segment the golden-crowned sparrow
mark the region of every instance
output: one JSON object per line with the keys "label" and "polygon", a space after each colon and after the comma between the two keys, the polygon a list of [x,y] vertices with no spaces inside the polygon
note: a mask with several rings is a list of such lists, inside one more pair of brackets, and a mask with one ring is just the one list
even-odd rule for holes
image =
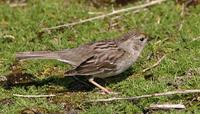
{"label": "golden-crowned sparrow", "polygon": [[105,88],[94,81],[94,77],[103,78],[114,76],[119,74],[123,72],[129,68],[137,59],[144,47],[147,41],[147,36],[146,36],[142,33],[137,32],[133,31],[131,31],[115,40],[105,41],[101,41],[93,43],[80,46],[76,48],[70,49],[64,49],[66,50],[52,52],[48,51],[24,52],[20,52],[16,54],[16,58],[20,60],[25,59],[35,58],[44,59],[55,59],[72,65],[73,69],[66,72],[64,76],[75,76],[77,75],[82,76],[86,76],[89,78],[89,82],[93,84],[102,90],[107,93],[111,92]]}

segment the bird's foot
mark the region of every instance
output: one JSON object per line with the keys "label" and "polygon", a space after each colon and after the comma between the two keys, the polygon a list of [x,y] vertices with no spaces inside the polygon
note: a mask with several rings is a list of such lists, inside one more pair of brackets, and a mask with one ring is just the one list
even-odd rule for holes
{"label": "bird's foot", "polygon": [[120,93],[111,91],[111,89],[104,89],[103,91],[102,89],[100,93],[104,95],[107,94],[114,95],[118,95]]}

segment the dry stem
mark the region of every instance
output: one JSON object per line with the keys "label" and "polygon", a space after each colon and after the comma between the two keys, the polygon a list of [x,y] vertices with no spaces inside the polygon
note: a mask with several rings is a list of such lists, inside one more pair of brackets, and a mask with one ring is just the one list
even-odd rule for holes
{"label": "dry stem", "polygon": [[150,105],[148,109],[151,110],[157,110],[162,109],[163,110],[176,109],[185,109],[185,105],[181,104],[153,104],[151,105]]}
{"label": "dry stem", "polygon": [[57,96],[53,94],[45,95],[23,95],[17,94],[13,94],[13,96],[19,97],[30,98],[34,98],[47,97],[52,97]]}
{"label": "dry stem", "polygon": [[80,24],[91,21],[98,19],[102,19],[106,17],[121,13],[130,11],[135,10],[136,10],[148,7],[165,1],[167,0],[154,0],[156,1],[152,1],[148,3],[140,5],[127,8],[118,10],[115,10],[110,13],[105,14],[98,16],[90,18],[83,20],[81,20],[77,22],[68,23],[61,25],[56,26],[48,28],[44,28],[41,30],[45,31],[49,31],[50,30],[62,28],[72,26],[79,24]]}
{"label": "dry stem", "polygon": [[135,100],[143,98],[157,97],[160,96],[167,96],[179,94],[189,94],[196,93],[200,93],[200,90],[198,89],[194,89],[196,90],[182,90],[172,91],[160,93],[151,94],[147,95],[136,96],[132,97],[117,97],[119,98],[115,97],[109,98],[107,99],[103,99],[91,100],[88,102],[107,102],[119,100]]}
{"label": "dry stem", "polygon": [[8,5],[11,7],[22,7],[27,6],[27,3],[13,3]]}
{"label": "dry stem", "polygon": [[142,72],[145,72],[159,65],[161,62],[166,56],[165,54],[164,56],[163,56],[153,65],[152,66],[145,69],[144,68]]}

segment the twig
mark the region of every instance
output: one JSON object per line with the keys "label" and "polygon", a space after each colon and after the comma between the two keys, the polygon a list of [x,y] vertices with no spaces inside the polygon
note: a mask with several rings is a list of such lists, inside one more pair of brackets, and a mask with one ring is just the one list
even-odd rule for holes
{"label": "twig", "polygon": [[98,16],[90,18],[83,20],[77,21],[79,22],[74,22],[65,24],[52,27],[48,28],[43,28],[42,31],[49,31],[49,30],[62,28],[72,26],[79,24],[80,24],[91,21],[98,19],[102,19],[106,17],[121,13],[126,12],[133,10],[141,9],[144,8],[160,3],[165,1],[167,0],[157,0],[144,4],[140,5],[127,8],[118,10],[115,10],[110,13],[105,14]]}
{"label": "twig", "polygon": [[7,80],[8,79],[4,76],[0,76],[0,84],[2,82],[6,82]]}
{"label": "twig", "polygon": [[107,99],[103,99],[91,100],[88,102],[107,102],[119,100],[135,100],[143,98],[157,97],[160,96],[168,96],[178,94],[189,94],[196,93],[200,93],[200,89],[197,89],[193,90],[182,90],[172,91],[160,93],[151,94],[147,95],[136,96],[132,97],[117,97],[119,98],[115,97],[109,98]]}
{"label": "twig", "polygon": [[11,3],[13,4],[9,4],[9,6],[14,8],[15,7],[24,7],[28,4],[26,3]]}
{"label": "twig", "polygon": [[150,105],[148,109],[151,110],[157,110],[162,109],[163,110],[176,109],[185,109],[185,105],[181,104],[153,104],[151,105]]}
{"label": "twig", "polygon": [[6,38],[14,40],[16,38],[12,35],[4,35],[3,38]]}
{"label": "twig", "polygon": [[154,43],[156,45],[164,42],[168,40],[170,38],[166,38],[162,40],[158,40],[158,41]]}
{"label": "twig", "polygon": [[144,68],[142,72],[145,72],[159,65],[161,62],[166,56],[165,54],[164,56],[163,56],[153,65],[152,66],[145,69]]}
{"label": "twig", "polygon": [[45,95],[23,95],[17,94],[13,94],[13,96],[19,97],[30,98],[34,98],[47,97],[52,97],[57,96],[53,94]]}
{"label": "twig", "polygon": [[194,41],[199,40],[200,38],[200,36],[197,37],[191,40]]}

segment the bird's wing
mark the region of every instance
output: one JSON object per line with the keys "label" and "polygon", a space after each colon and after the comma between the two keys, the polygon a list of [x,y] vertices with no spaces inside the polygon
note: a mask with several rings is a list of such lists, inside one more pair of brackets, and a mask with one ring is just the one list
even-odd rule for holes
{"label": "bird's wing", "polygon": [[92,56],[81,63],[79,66],[72,70],[66,72],[65,74],[66,76],[81,75],[94,75],[103,73],[107,73],[115,71],[117,67],[117,60],[126,53],[123,49],[119,48],[114,42],[99,42],[92,45],[94,53],[93,52],[93,56]]}
{"label": "bird's wing", "polygon": [[79,46],[81,47],[70,49],[68,49],[61,51],[58,52],[59,58],[59,60],[64,62],[68,63],[68,61],[72,63],[74,63],[74,64],[75,69],[77,67],[83,62],[89,58],[93,56],[93,52],[92,51],[89,47],[90,46]]}

